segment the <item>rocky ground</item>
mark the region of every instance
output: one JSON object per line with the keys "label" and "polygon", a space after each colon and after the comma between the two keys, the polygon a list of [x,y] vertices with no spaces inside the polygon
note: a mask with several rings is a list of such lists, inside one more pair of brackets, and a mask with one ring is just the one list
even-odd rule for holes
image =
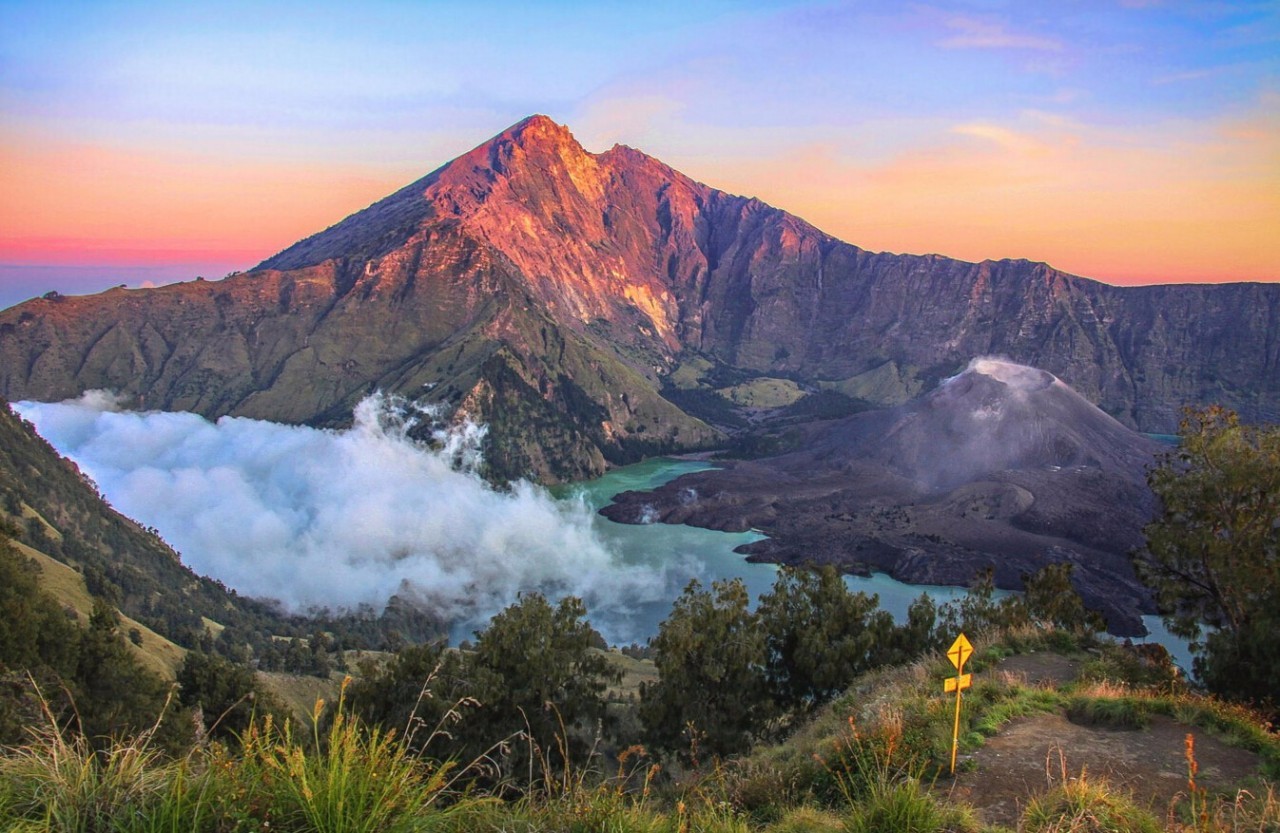
{"label": "rocky ground", "polygon": [[1021,589],[1023,575],[1060,561],[1075,564],[1074,581],[1085,602],[1106,615],[1109,630],[1119,635],[1142,635],[1141,615],[1155,610],[1133,571],[1129,554],[1142,543],[1141,529],[1154,511],[1154,499],[1145,483],[1145,472],[1154,462],[1160,447],[1111,419],[1049,374],[1000,361],[973,367],[915,402],[804,429],[796,451],[681,477],[652,492],[623,492],[603,513],[615,521],[635,523],[647,519],[732,531],[759,529],[769,537],[743,548],[751,559],[781,563],[830,563],[851,574],[879,570],[907,583],[966,585],[990,567],[1000,588]]}

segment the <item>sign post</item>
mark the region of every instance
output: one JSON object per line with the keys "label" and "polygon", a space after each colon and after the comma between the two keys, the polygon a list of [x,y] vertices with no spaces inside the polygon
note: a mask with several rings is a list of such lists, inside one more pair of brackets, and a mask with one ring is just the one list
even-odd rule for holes
{"label": "sign post", "polygon": [[953,746],[951,756],[951,774],[954,775],[958,748],[958,736],[962,691],[972,686],[972,675],[963,672],[963,666],[974,650],[965,635],[961,632],[947,652],[948,658],[958,672],[956,677],[946,679],[944,689],[946,693],[955,692],[956,696],[955,715],[953,733]]}

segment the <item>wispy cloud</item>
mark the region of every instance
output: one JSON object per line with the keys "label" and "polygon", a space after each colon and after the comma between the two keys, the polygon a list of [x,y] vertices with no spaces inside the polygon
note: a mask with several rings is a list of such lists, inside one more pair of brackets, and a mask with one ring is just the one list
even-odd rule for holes
{"label": "wispy cloud", "polygon": [[956,134],[974,137],[988,141],[1005,151],[1027,156],[1045,156],[1053,150],[1053,146],[1039,138],[1001,126],[987,123],[969,123],[954,126],[951,131]]}
{"label": "wispy cloud", "polygon": [[1280,134],[1275,116],[1277,98],[1265,95],[1243,116],[1206,123],[1184,117],[1138,126],[1081,118],[1077,113],[1025,110],[1013,116],[927,125],[904,142],[897,156],[872,162],[848,152],[815,156],[810,145],[798,144],[765,165],[757,161],[707,175],[709,179],[797,212],[825,231],[868,249],[918,253],[936,252],[972,260],[1007,257],[1042,259],[1063,270],[1116,283],[1188,281],[1275,280],[1280,277],[1280,240],[1272,233],[1280,216]]}
{"label": "wispy cloud", "polygon": [[946,22],[946,27],[956,33],[941,41],[941,46],[957,49],[1012,49],[1057,52],[1064,51],[1064,45],[1060,40],[1050,37],[1013,31],[1005,23],[968,17],[953,17]]}
{"label": "wispy cloud", "polygon": [[1172,72],[1155,77],[1152,81],[1153,84],[1160,85],[1175,84],[1213,79],[1234,71],[1239,71],[1240,67],[1236,66],[1222,65],[1183,71]]}

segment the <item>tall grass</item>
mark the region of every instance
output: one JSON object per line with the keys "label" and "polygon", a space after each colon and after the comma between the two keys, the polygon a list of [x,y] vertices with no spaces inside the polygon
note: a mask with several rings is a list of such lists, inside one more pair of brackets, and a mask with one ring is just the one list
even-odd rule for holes
{"label": "tall grass", "polygon": [[198,758],[192,756],[160,767],[157,788],[129,805],[113,818],[112,833],[195,833],[209,829],[215,820],[213,808],[209,799],[215,783],[208,773],[200,768]]}
{"label": "tall grass", "polygon": [[1211,798],[1208,790],[1198,784],[1199,765],[1196,757],[1194,734],[1188,733],[1185,740],[1184,755],[1187,771],[1187,790],[1170,804],[1167,821],[1167,829],[1197,833],[1243,833],[1248,830],[1263,833],[1275,833],[1280,830],[1280,804],[1272,785],[1266,785],[1256,794],[1244,789],[1239,789],[1233,799]]}
{"label": "tall grass", "polygon": [[848,721],[846,733],[837,745],[835,757],[826,764],[845,802],[844,826],[847,833],[879,833],[883,831],[900,831],[904,833],[934,833],[938,831],[976,831],[979,826],[972,813],[961,807],[944,804],[922,782],[932,763],[925,755],[929,747],[911,741],[902,712],[896,708],[885,706],[875,724],[861,729],[851,716]]}
{"label": "tall grass", "polygon": [[[324,702],[318,700],[312,715],[312,735],[308,747],[295,738],[289,722],[278,730],[269,719],[242,737],[241,764],[235,771],[245,794],[261,791],[256,804],[266,810],[272,828],[323,833],[393,833],[414,828],[429,809],[439,801],[450,782],[451,762],[437,763],[415,757],[394,735],[375,727],[365,731],[342,710],[344,691],[327,731],[320,731]],[[254,783],[244,784],[247,775]]]}
{"label": "tall grass", "polygon": [[1023,814],[1020,829],[1023,833],[1161,833],[1162,827],[1152,814],[1136,804],[1128,794],[1121,792],[1104,780],[1090,778],[1083,770],[1078,777],[1066,779],[1043,795],[1031,798]]}
{"label": "tall grass", "polygon": [[278,728],[270,717],[251,725],[235,755],[217,743],[194,751],[186,758],[166,761],[154,740],[155,727],[131,739],[117,739],[96,752],[84,738],[62,731],[46,709],[47,724],[29,742],[0,756],[0,828],[54,831],[61,833],[192,833],[229,830],[274,830],[301,833],[394,833],[425,828],[428,822],[440,822],[469,801],[455,801],[448,810],[439,806],[452,783],[453,764],[416,758],[391,732],[362,728],[339,709],[325,731],[320,731],[323,703],[316,703],[311,736],[304,741],[294,736],[290,723]]}
{"label": "tall grass", "polygon": [[45,725],[33,734],[29,742],[12,750],[0,760],[0,807],[6,816],[32,829],[47,829],[76,833],[88,833],[108,829],[114,819],[126,816],[133,808],[146,804],[164,785],[166,776],[157,747],[152,742],[156,726],[130,742],[120,741],[112,743],[104,750],[96,752],[85,737],[69,733],[60,727],[45,702],[44,707]]}
{"label": "tall grass", "polygon": [[965,833],[979,830],[980,826],[972,812],[965,808],[944,803],[926,789],[917,779],[874,783],[863,800],[849,808],[845,823],[847,833],[940,833]]}

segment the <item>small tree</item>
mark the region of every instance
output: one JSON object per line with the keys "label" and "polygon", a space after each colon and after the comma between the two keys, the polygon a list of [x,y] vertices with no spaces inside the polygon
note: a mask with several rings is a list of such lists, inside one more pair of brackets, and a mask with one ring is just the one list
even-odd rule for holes
{"label": "small tree", "polygon": [[775,713],[765,673],[765,638],[757,616],[749,610],[749,595],[741,579],[714,583],[708,592],[695,579],[686,587],[651,643],[660,678],[656,683],[642,686],[640,716],[650,743],[657,748],[680,752],[687,758],[694,758],[698,749],[719,756],[745,751]]}
{"label": "small tree", "polygon": [[[1196,671],[1208,687],[1218,693],[1258,702],[1273,701],[1280,682],[1280,460],[1280,427],[1258,428],[1241,425],[1235,413],[1217,406],[1199,410],[1188,409],[1180,426],[1181,446],[1150,473],[1148,481],[1162,504],[1160,515],[1145,528],[1147,546],[1135,555],[1136,570],[1153,590],[1171,631],[1194,641]],[[1204,638],[1202,627],[1206,623],[1216,629]]]}
{"label": "small tree", "polygon": [[288,716],[285,708],[275,697],[258,687],[253,671],[244,666],[235,664],[221,657],[191,650],[186,656],[177,676],[179,702],[183,707],[200,709],[202,725],[211,737],[229,740],[241,735],[249,726],[255,715],[259,717],[272,713],[278,721]]}
{"label": "small tree", "polygon": [[603,655],[593,649],[595,633],[585,618],[585,605],[576,597],[565,597],[554,607],[539,593],[523,594],[518,602],[496,615],[484,631],[479,632],[471,661],[477,671],[475,692],[481,704],[477,716],[491,743],[522,730],[528,733],[544,756],[544,762],[552,762],[552,750],[565,749],[571,755],[579,755],[598,730],[605,716],[604,695],[608,684],[622,678]]}
{"label": "small tree", "polygon": [[75,669],[78,631],[58,605],[40,589],[35,564],[27,561],[11,542],[12,528],[0,525],[0,666],[12,669],[31,669],[46,665],[60,674],[68,675]]}
{"label": "small tree", "polygon": [[1045,566],[1035,573],[1023,576],[1025,587],[1025,615],[1028,620],[1051,624],[1056,627],[1082,634],[1093,634],[1105,629],[1105,621],[1100,613],[1086,608],[1083,599],[1072,583],[1071,576],[1074,564],[1064,562]]}
{"label": "small tree", "polygon": [[892,653],[894,624],[891,614],[879,608],[877,596],[851,592],[833,566],[818,570],[790,567],[781,568],[771,593],[761,598],[758,613],[766,639],[766,672],[777,703],[781,708],[805,711],[842,693],[860,674],[883,663]]}
{"label": "small tree", "polygon": [[30,562],[12,545],[9,537],[17,531],[0,519],[0,745],[17,745],[27,738],[24,726],[41,719],[40,699],[31,681],[36,681],[47,697],[56,698],[65,680],[73,677],[78,658],[80,632],[60,606],[40,588],[34,563]]}
{"label": "small tree", "polygon": [[101,600],[95,600],[88,626],[80,638],[73,688],[80,728],[87,737],[98,740],[139,731],[154,724],[163,714],[169,685],[142,666],[134,656],[119,629],[119,615],[115,609]]}
{"label": "small tree", "polygon": [[363,664],[359,675],[348,691],[347,704],[365,722],[399,734],[416,753],[442,758],[473,759],[498,738],[487,738],[469,730],[470,698],[483,686],[475,680],[477,672],[469,655],[438,642],[403,648],[381,668],[370,660]]}
{"label": "small tree", "polygon": [[893,630],[890,636],[889,649],[884,658],[886,665],[904,664],[927,652],[945,648],[948,640],[954,638],[955,629],[939,618],[947,613],[946,605],[941,609],[930,595],[923,593],[908,606],[905,621]]}

